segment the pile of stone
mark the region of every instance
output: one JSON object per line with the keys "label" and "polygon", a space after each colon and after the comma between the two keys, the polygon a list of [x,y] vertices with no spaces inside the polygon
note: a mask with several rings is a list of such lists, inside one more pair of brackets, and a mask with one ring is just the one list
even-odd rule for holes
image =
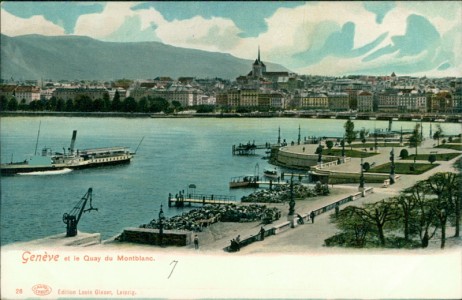
{"label": "pile of stone", "polygon": [[[207,205],[199,209],[194,209],[186,213],[162,220],[162,227],[166,230],[176,230],[201,231],[203,227],[205,227],[220,221],[225,222],[244,222],[261,221],[266,224],[268,224],[280,218],[281,214],[280,210],[276,208],[268,208],[264,205],[256,205],[240,206],[233,204],[227,204],[225,205]],[[160,224],[159,220],[154,219],[149,223],[138,226],[141,228],[146,228],[159,229]]]}
{"label": "pile of stone", "polygon": [[[284,185],[280,186],[277,186],[271,190],[260,190],[248,195],[241,198],[241,202],[262,203],[282,203],[290,201],[291,197],[290,185]],[[307,186],[297,183],[293,183],[293,189],[294,199],[299,199],[313,197],[326,194],[325,189],[320,189],[317,184],[314,189]],[[328,189],[327,192],[328,195]]]}

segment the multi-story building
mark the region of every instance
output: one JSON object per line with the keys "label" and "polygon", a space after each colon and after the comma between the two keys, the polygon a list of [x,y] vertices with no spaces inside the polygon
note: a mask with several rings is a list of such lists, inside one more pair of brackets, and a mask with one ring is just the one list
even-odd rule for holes
{"label": "multi-story building", "polygon": [[377,96],[377,101],[378,111],[381,112],[397,112],[398,110],[398,91],[393,89],[388,89],[386,90],[378,93]]}
{"label": "multi-story building", "polygon": [[9,100],[15,96],[15,93],[14,93],[17,86],[18,85],[0,85],[0,96],[4,96],[7,100]]}
{"label": "multi-story building", "polygon": [[328,97],[324,94],[320,93],[308,92],[303,92],[296,94],[294,97],[294,103],[298,108],[306,110],[325,110],[329,109],[329,102]]}
{"label": "multi-story building", "polygon": [[241,89],[240,92],[240,101],[239,105],[241,106],[250,107],[255,107],[259,106],[259,92],[258,90],[250,89]]}
{"label": "multi-story building", "polygon": [[53,91],[53,96],[57,98],[58,99],[62,99],[65,101],[70,100],[68,99],[74,100],[77,96],[82,95],[83,95],[87,96],[93,100],[98,99],[103,99],[105,93],[108,93],[108,90],[105,88],[80,88],[82,87],[74,88],[63,88],[59,87],[61,88],[56,88],[54,92]]}
{"label": "multi-story building", "polygon": [[328,100],[328,104],[329,110],[334,111],[346,111],[350,110],[349,101],[349,97],[348,93],[345,93],[341,92],[339,93],[329,93],[327,94]]}
{"label": "multi-story building", "polygon": [[271,94],[270,92],[270,102],[269,106],[277,109],[281,109],[285,108],[285,98],[283,94],[281,93],[276,92],[272,92]]}
{"label": "multi-story building", "polygon": [[430,112],[435,113],[452,113],[453,111],[453,98],[450,92],[448,91],[441,91],[439,92],[431,95],[430,98]]}
{"label": "multi-story building", "polygon": [[427,104],[426,95],[416,90],[413,90],[409,92],[404,92],[402,91],[398,93],[398,112],[414,112],[423,113],[427,112]]}
{"label": "multi-story building", "polygon": [[154,88],[149,91],[149,95],[153,97],[158,97],[163,98],[170,103],[176,101],[180,103],[182,107],[188,107],[198,105],[198,99],[201,99],[203,95],[202,91],[191,87],[190,85],[182,85],[178,83],[174,83],[166,88]]}
{"label": "multi-story building", "polygon": [[14,92],[15,96],[15,97],[19,103],[29,104],[34,101],[40,100],[40,88],[39,88],[35,86],[17,86]]}
{"label": "multi-story building", "polygon": [[458,87],[460,88],[456,88],[452,96],[453,96],[453,112],[456,113],[462,113],[462,87]]}
{"label": "multi-story building", "polygon": [[414,112],[425,113],[427,110],[427,102],[425,94],[416,90],[405,89],[401,90],[394,89],[390,90],[387,90],[378,94],[378,111],[383,112],[399,112],[403,113],[410,112]]}
{"label": "multi-story building", "polygon": [[373,94],[367,91],[362,91],[358,93],[356,98],[357,100],[357,110],[360,112],[372,112],[373,110]]}

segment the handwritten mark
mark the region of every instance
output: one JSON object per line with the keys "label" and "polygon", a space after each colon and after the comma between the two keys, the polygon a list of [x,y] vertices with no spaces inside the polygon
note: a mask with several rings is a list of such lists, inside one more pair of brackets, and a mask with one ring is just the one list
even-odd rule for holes
{"label": "handwritten mark", "polygon": [[168,277],[168,279],[170,278],[173,273],[173,270],[174,272],[176,266],[178,262],[179,261],[173,260],[170,264],[171,266],[173,262],[174,264],[174,265]]}

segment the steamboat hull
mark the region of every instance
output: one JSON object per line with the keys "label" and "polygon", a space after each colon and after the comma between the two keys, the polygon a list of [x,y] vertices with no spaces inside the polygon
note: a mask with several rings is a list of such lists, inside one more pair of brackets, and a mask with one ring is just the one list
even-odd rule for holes
{"label": "steamboat hull", "polygon": [[31,165],[23,164],[25,165],[9,164],[2,164],[0,168],[0,172],[2,176],[9,176],[24,173],[40,172],[57,171],[68,169],[78,170],[80,169],[95,168],[107,166],[120,165],[125,164],[129,164],[133,155],[127,155],[119,157],[109,157],[99,158],[88,160],[79,161],[78,163],[70,164],[48,165]]}

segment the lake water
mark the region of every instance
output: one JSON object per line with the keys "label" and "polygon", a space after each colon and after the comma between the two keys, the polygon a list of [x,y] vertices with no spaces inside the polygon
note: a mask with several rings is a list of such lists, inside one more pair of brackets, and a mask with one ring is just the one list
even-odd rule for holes
{"label": "lake water", "polygon": [[[1,244],[30,240],[64,232],[66,227],[62,220],[63,214],[70,211],[91,186],[93,190],[93,206],[100,210],[83,214],[77,229],[86,232],[99,232],[106,239],[119,233],[125,228],[147,223],[157,216],[161,202],[167,217],[182,213],[182,209],[168,208],[167,201],[168,194],[187,189],[190,184],[196,184],[196,193],[236,196],[236,201],[253,190],[229,190],[228,184],[230,177],[253,174],[258,162],[260,174],[270,164],[262,158],[264,151],[260,149],[255,156],[232,156],[232,144],[254,142],[258,144],[276,143],[280,126],[282,138],[288,142],[297,141],[299,125],[302,139],[308,136],[343,136],[345,120],[281,118],[254,119],[230,118],[183,118],[179,119],[147,118],[138,118],[20,117],[4,117],[1,121],[1,161],[6,162],[23,160],[35,152],[38,128],[41,121],[37,153],[45,146],[59,152],[68,148],[73,130],[78,130],[76,145],[77,149],[114,146],[128,146],[134,152],[143,136],[143,141],[134,159],[127,165],[74,171],[61,175],[1,177]],[[365,128],[370,130],[389,127],[387,121],[358,121],[354,121],[356,129]],[[462,125],[445,123],[441,125],[445,134],[459,134]],[[415,122],[393,122],[393,129],[414,129]],[[423,123],[425,137],[429,136],[429,123]]]}

